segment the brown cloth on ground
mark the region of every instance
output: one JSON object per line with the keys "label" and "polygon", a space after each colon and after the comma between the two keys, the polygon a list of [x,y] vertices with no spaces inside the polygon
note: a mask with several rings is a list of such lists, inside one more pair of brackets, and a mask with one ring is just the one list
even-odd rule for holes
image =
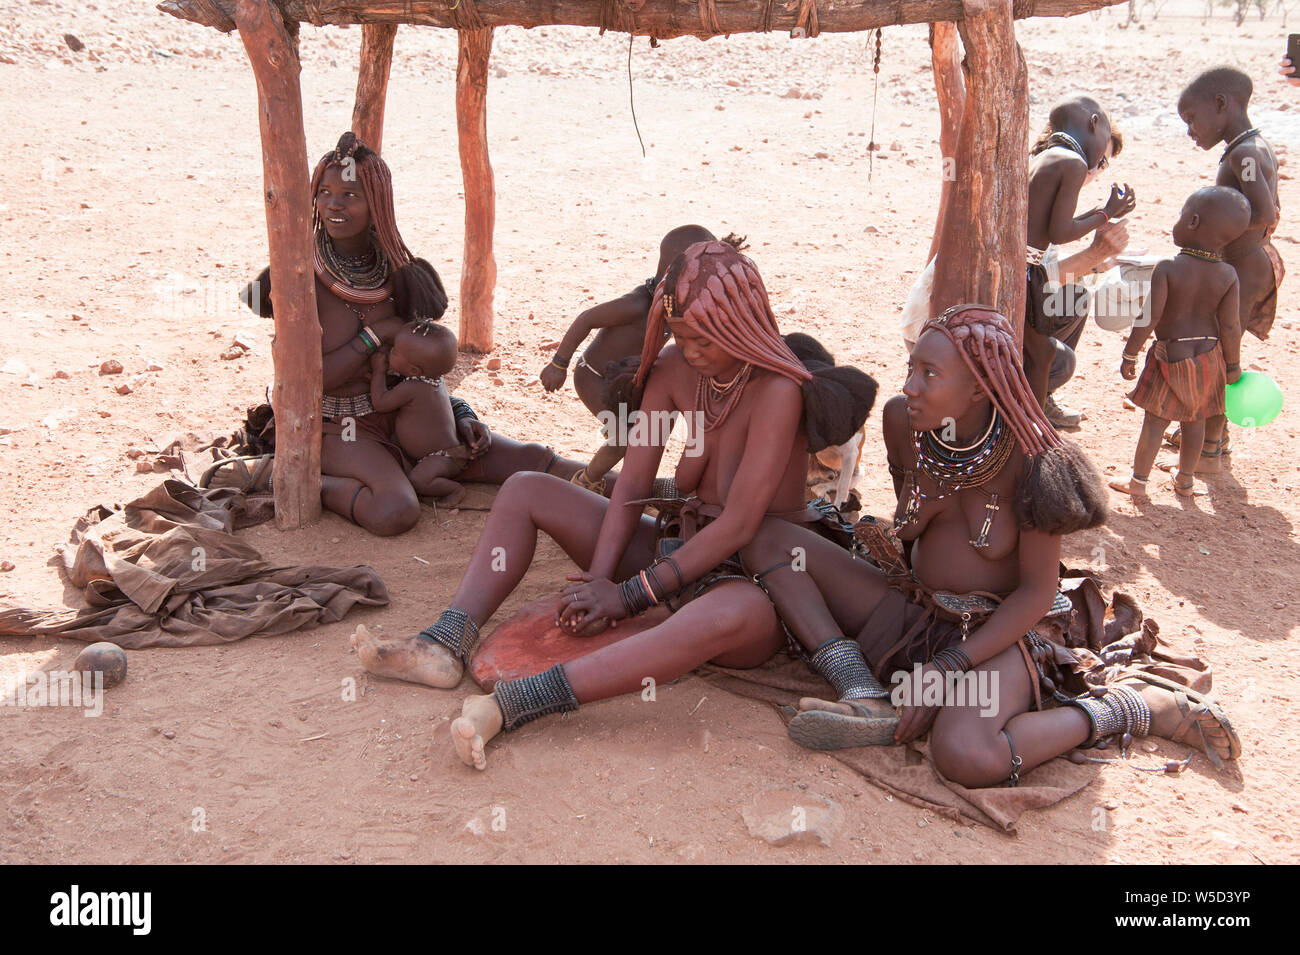
{"label": "brown cloth on ground", "polygon": [[200,490],[177,480],[167,480],[145,495],[121,507],[96,507],[74,525],[70,542],[59,550],[70,583],[83,589],[88,609],[48,611],[19,608],[0,611],[0,634],[35,636],[58,635],[89,642],[107,640],[129,649],[207,645],[232,642],[248,636],[278,634],[342,619],[353,606],[386,606],[390,600],[378,572],[367,566],[349,568],[273,565],[231,532],[245,519],[246,496],[231,488]]}
{"label": "brown cloth on ground", "polygon": [[1143,369],[1135,387],[1128,397],[1147,412],[1165,420],[1181,422],[1197,422],[1224,413],[1227,378],[1227,371],[1221,346],[1217,341],[1210,350],[1195,356],[1177,361],[1169,361],[1167,342],[1157,341],[1148,352]]}
{"label": "brown cloth on ground", "polygon": [[[1054,804],[1086,787],[1097,775],[1097,764],[1078,765],[1058,757],[1025,774],[1017,787],[968,789],[942,777],[934,767],[925,742],[903,746],[865,747],[825,753],[901,799],[955,820],[963,817],[1011,833],[1022,813]],[[1094,578],[1078,571],[1065,571],[1060,587],[1070,598],[1074,608],[1064,641],[1078,659],[1078,673],[1090,686],[1114,681],[1133,668],[1153,673],[1205,693],[1210,689],[1211,675],[1205,664],[1195,656],[1178,654],[1159,638],[1159,624],[1143,615],[1133,599],[1117,590],[1107,602]],[[780,653],[764,666],[743,671],[708,665],[697,672],[710,683],[733,693],[774,704],[788,723],[799,696],[833,698],[830,686],[800,661]]]}

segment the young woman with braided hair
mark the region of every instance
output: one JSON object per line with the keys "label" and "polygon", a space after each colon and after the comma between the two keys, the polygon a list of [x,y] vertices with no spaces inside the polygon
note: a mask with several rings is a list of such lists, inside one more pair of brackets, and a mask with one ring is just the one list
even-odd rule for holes
{"label": "young woman with braided hair", "polygon": [[[684,454],[674,476],[680,498],[655,500],[658,510],[673,517],[662,527],[643,513],[668,435],[653,427],[643,441],[632,440],[611,499],[547,475],[517,474],[502,486],[450,608],[419,636],[383,641],[359,630],[354,639],[363,665],[372,672],[440,687],[456,687],[476,646],[479,630],[524,577],[531,563],[539,531],[550,535],[583,570],[569,576],[556,605],[556,622],[574,634],[589,635],[662,604],[676,612],[652,628],[537,675],[498,683],[493,694],[468,698],[451,729],[457,752],[468,765],[485,768],[484,746],[494,735],[536,718],[642,688],[644,678],[669,682],[710,660],[741,668],[760,665],[782,646],[786,638],[769,601],[744,575],[735,557],[768,515],[809,523],[823,516],[803,504],[808,459],[803,393],[823,390],[780,338],[761,278],[752,262],[728,243],[704,242],[693,245],[671,263],[653,298],[641,364],[634,379],[643,420],[663,420],[672,412],[685,413],[696,455]],[[665,324],[676,340],[659,352]]]}
{"label": "young woman with braided hair", "polygon": [[[811,655],[811,665],[838,691],[839,702],[804,699],[788,730],[794,741],[818,750],[910,741],[931,728],[931,755],[943,776],[970,788],[1017,782],[1021,773],[1102,735],[1151,733],[1177,740],[1190,733],[1214,759],[1236,757],[1240,745],[1220,708],[1147,682],[1110,685],[1100,694],[1066,695],[1083,689],[1063,641],[1071,603],[1057,589],[1062,535],[1102,524],[1107,513],[1098,475],[1081,450],[1059,437],[1029,390],[1010,325],[1002,316],[981,306],[958,306],[926,324],[911,354],[904,392],[886,403],[883,413],[884,438],[896,496],[895,539],[879,525],[860,525],[858,534],[879,568],[790,524],[768,521],[741,554],[747,567],[755,569],[785,623]],[[902,671],[909,687],[948,684],[970,670],[993,671],[979,686],[992,687],[994,700],[946,699],[944,706],[905,705],[897,715],[881,682]],[[791,549],[804,548],[803,573],[790,568]]]}
{"label": "young woman with braided hair", "polygon": [[[371,359],[378,351],[388,352],[401,329],[417,321],[441,318],[449,302],[436,270],[410,252],[396,226],[391,174],[384,160],[348,131],[318,163],[312,175],[314,267],[323,356],[322,503],[328,509],[381,536],[400,534],[415,526],[420,516],[419,500],[408,476],[411,468],[395,436],[395,412],[381,413],[373,408]],[[519,470],[548,470],[568,478],[580,465],[560,459],[542,444],[523,444],[492,433],[462,399],[450,398],[441,382],[437,383],[443,401],[450,401],[457,434],[472,458],[457,480],[498,483]],[[271,315],[269,269],[258,278],[260,302],[248,304],[264,315]],[[449,355],[455,356],[455,335],[438,327],[450,342]]]}

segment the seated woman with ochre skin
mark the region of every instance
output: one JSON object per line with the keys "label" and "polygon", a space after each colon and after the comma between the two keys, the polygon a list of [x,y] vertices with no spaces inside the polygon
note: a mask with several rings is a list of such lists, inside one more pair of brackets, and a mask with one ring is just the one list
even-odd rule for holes
{"label": "seated woman with ochre skin", "polygon": [[[348,132],[317,164],[312,178],[315,285],[323,351],[322,504],[378,536],[398,535],[414,527],[420,516],[419,498],[408,477],[411,469],[394,435],[394,413],[375,412],[371,398],[371,355],[390,349],[401,328],[417,320],[441,318],[449,304],[439,276],[425,260],[413,257],[396,228],[390,171],[383,159]],[[491,432],[460,399],[451,399],[441,381],[436,387],[454,407],[457,435],[474,457],[457,480],[499,483],[517,471],[545,470],[567,478],[581,466],[560,458],[542,444],[523,444]],[[261,314],[270,314],[268,272],[261,277]]]}
{"label": "seated woman with ochre skin", "polygon": [[[894,522],[903,550],[892,550],[889,538],[861,526],[858,535],[888,573],[797,527],[769,520],[741,554],[748,566],[769,568],[762,581],[784,621],[840,696],[839,702],[804,699],[788,730],[792,739],[814,749],[909,742],[930,729],[931,758],[942,775],[969,788],[1017,782],[1022,772],[1102,736],[1148,733],[1202,745],[1215,758],[1235,758],[1241,747],[1221,709],[1187,691],[1180,698],[1155,676],[1096,689],[1075,699],[1061,689],[1076,678],[1062,638],[1069,621],[1069,600],[1057,594],[1062,535],[1104,522],[1104,498],[1096,472],[1079,449],[1060,438],[1042,413],[1022,372],[1015,337],[1003,316],[978,306],[960,306],[925,324],[910,358],[903,394],[888,401],[883,412],[884,439],[898,503]],[[898,717],[882,684],[901,672],[909,688],[955,684],[972,669],[977,677],[962,683],[990,689],[991,699],[945,698],[941,707],[914,695]],[[804,573],[789,568],[791,549],[804,548]]]}
{"label": "seated woman with ochre skin", "polygon": [[[683,454],[674,479],[683,499],[657,502],[660,511],[678,512],[679,536],[658,533],[641,500],[650,491],[668,435],[649,427],[645,440],[630,440],[623,470],[610,500],[555,477],[517,474],[502,486],[450,608],[422,635],[382,641],[360,627],[352,640],[367,671],[438,687],[456,687],[478,641],[478,631],[527,574],[540,530],[556,541],[583,571],[569,576],[556,607],[557,623],[574,634],[591,635],[656,605],[658,625],[537,675],[498,683],[493,694],[469,697],[450,730],[459,756],[469,765],[485,769],[484,745],[498,733],[544,715],[641,689],[645,678],[670,682],[709,660],[737,668],[761,665],[785,643],[785,635],[767,597],[747,579],[734,558],[769,514],[800,522],[821,519],[804,504],[808,451],[801,420],[804,404],[801,390],[812,377],[780,338],[763,284],[752,262],[727,243],[695,243],[672,262],[652,301],[642,361],[635,378],[640,412],[653,421],[684,412],[697,455]],[[675,341],[657,355],[666,321]],[[666,617],[660,603],[676,611]]]}

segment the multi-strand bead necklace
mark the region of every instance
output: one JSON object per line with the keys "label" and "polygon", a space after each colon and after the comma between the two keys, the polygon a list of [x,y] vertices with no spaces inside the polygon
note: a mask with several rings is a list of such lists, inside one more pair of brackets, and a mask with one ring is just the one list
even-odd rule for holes
{"label": "multi-strand bead necklace", "polygon": [[[941,500],[964,489],[981,487],[993,479],[1002,469],[1010,458],[1015,446],[1014,434],[994,407],[985,433],[970,446],[957,446],[949,443],[933,431],[913,431],[913,443],[919,470],[928,476],[940,488],[937,494],[927,494],[921,490],[919,480],[913,476],[908,500],[899,526],[914,523],[919,517],[923,502]],[[988,536],[994,515],[999,509],[997,493],[992,493],[986,505],[985,519],[977,537],[969,542],[976,548],[988,547]]]}

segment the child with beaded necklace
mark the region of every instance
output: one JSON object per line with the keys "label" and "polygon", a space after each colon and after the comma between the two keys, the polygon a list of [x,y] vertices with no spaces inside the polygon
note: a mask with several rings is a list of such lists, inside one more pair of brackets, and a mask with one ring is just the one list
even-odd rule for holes
{"label": "child with beaded necklace", "polygon": [[[1221,67],[1201,73],[1181,94],[1177,110],[1195,144],[1206,151],[1221,143],[1225,144],[1217,167],[1216,185],[1238,191],[1249,201],[1250,215],[1248,227],[1223,248],[1223,259],[1236,270],[1239,286],[1239,312],[1241,329],[1265,341],[1276,316],[1277,294],[1286,269],[1271,239],[1281,215],[1278,197],[1278,162],[1271,146],[1251,123],[1247,110],[1254,87],[1249,76],[1235,68]],[[1221,468],[1221,457],[1230,453],[1226,418],[1220,414],[1209,419],[1197,471],[1214,472]],[[1168,441],[1175,448],[1181,446],[1181,432],[1177,430]]]}
{"label": "child with beaded necklace", "polygon": [[[388,357],[381,351],[371,356],[371,401],[377,413],[395,413],[393,429],[398,444],[414,464],[408,473],[409,482],[419,495],[446,499],[463,491],[462,486],[452,479],[463,472],[474,455],[474,451],[459,438],[450,398],[441,377],[454,368],[457,354],[457,338],[449,329],[429,319],[405,327],[397,334]],[[389,389],[386,378],[390,372],[401,377],[401,381]]]}
{"label": "child with beaded necklace", "polygon": [[[1120,371],[1125,380],[1139,379],[1129,398],[1146,412],[1130,480],[1109,482],[1112,489],[1137,497],[1145,497],[1148,478],[1163,434],[1171,420],[1181,422],[1181,447],[1173,484],[1177,494],[1187,498],[1203,492],[1196,489],[1194,475],[1206,437],[1207,420],[1224,414],[1225,386],[1241,377],[1239,353],[1242,332],[1238,314],[1238,280],[1236,271],[1223,260],[1223,249],[1246,229],[1250,220],[1250,205],[1239,191],[1217,186],[1198,190],[1187,200],[1172,231],[1180,253],[1157,264],[1151,278],[1151,323],[1137,323],[1127,339]],[[1143,344],[1154,329],[1157,339],[1138,378],[1136,362]]]}

